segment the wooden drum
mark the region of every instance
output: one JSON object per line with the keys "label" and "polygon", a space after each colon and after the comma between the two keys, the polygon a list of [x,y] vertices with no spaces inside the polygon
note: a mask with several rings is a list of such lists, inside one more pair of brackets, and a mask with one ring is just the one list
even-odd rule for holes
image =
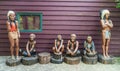
{"label": "wooden drum", "polygon": [[78,64],[80,63],[81,59],[81,57],[65,57],[64,59],[65,63],[73,65]]}
{"label": "wooden drum", "polygon": [[38,55],[39,63],[42,64],[46,64],[50,62],[50,57],[51,59],[50,53],[46,52],[42,52],[44,53],[39,53]]}

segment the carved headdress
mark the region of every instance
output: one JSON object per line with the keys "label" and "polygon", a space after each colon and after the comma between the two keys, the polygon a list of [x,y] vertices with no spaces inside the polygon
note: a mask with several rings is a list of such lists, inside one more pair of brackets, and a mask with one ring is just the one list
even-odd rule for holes
{"label": "carved headdress", "polygon": [[9,11],[8,11],[7,15],[9,21],[9,19],[10,14],[15,14],[15,12],[11,10]]}
{"label": "carved headdress", "polygon": [[110,11],[108,9],[104,9],[100,11],[100,18],[103,19],[104,19],[104,18],[106,14],[110,14]]}

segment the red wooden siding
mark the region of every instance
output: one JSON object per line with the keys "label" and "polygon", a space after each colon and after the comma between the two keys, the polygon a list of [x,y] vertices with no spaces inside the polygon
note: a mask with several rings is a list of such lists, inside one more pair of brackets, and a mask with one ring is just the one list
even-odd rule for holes
{"label": "red wooden siding", "polygon": [[[37,36],[36,41],[37,39],[37,43],[36,47],[38,52],[41,52],[46,51],[51,52],[51,49],[53,45],[54,39],[55,39],[57,34],[62,34],[63,37],[65,41],[65,46],[67,42],[67,40],[71,37],[69,36],[72,32],[73,33],[77,34],[77,38],[80,43],[80,49],[83,48],[83,43],[87,36],[90,35],[92,36],[96,46],[97,51],[100,52],[102,51],[101,44],[101,30],[100,32],[101,27],[99,21],[99,11],[102,9],[106,8],[110,10],[111,12],[111,18],[113,21],[114,27],[112,31],[112,35],[110,47],[110,51],[109,49],[110,54],[117,56],[120,56],[120,27],[120,9],[115,8],[115,4],[114,0],[10,0],[12,1],[6,0],[1,0],[0,3],[0,55],[10,55],[9,46],[10,46],[9,43],[7,35],[6,25],[5,23],[7,19],[6,15],[8,11],[9,10],[13,10],[16,12],[42,12],[43,14],[43,30],[44,31],[35,33]],[[28,39],[29,33],[25,32],[27,33],[21,33],[20,46],[20,48],[24,48],[26,43]]]}

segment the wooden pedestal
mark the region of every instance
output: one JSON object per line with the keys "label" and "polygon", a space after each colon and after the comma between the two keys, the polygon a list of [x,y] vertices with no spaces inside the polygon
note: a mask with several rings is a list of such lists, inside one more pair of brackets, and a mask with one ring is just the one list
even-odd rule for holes
{"label": "wooden pedestal", "polygon": [[51,58],[51,63],[59,64],[63,62],[63,59],[62,54],[53,54],[53,56]]}
{"label": "wooden pedestal", "polygon": [[62,58],[62,54],[53,54],[52,58],[57,59],[61,59]]}
{"label": "wooden pedestal", "polygon": [[51,59],[50,53],[44,52],[43,53],[39,53],[38,55],[39,59],[39,63],[42,64],[46,64],[50,62],[50,57]]}
{"label": "wooden pedestal", "polygon": [[38,57],[36,56],[34,57],[23,57],[22,60],[22,64],[25,65],[32,65],[37,63],[38,61]]}
{"label": "wooden pedestal", "polygon": [[81,60],[81,57],[65,57],[64,59],[65,63],[73,65],[75,64],[79,64]]}
{"label": "wooden pedestal", "polygon": [[63,62],[64,59],[62,58],[63,59],[59,59],[51,58],[51,63],[58,64],[64,63]]}
{"label": "wooden pedestal", "polygon": [[84,63],[89,64],[97,64],[98,60],[98,59],[97,55],[93,57],[89,57],[85,55],[85,57],[84,55],[82,59]]}
{"label": "wooden pedestal", "polygon": [[98,54],[96,53],[97,54],[90,53],[86,53],[86,56],[90,57],[94,57]]}
{"label": "wooden pedestal", "polygon": [[6,61],[6,64],[9,66],[16,66],[20,64],[21,64],[21,58],[17,60],[18,59],[13,60],[13,59],[10,58],[12,57],[8,58]]}
{"label": "wooden pedestal", "polygon": [[114,64],[115,62],[115,58],[112,56],[111,56],[108,58],[104,58],[104,56],[100,54],[98,56],[98,60],[100,63],[107,64]]}

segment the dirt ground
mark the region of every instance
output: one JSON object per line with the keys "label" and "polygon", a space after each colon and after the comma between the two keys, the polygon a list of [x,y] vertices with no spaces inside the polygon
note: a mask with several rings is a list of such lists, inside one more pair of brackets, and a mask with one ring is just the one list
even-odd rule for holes
{"label": "dirt ground", "polygon": [[5,62],[8,57],[6,56],[0,56],[0,71],[120,71],[120,58],[117,57],[116,59],[116,63],[114,64],[102,64],[98,62],[97,64],[93,65],[85,64],[82,62],[81,62],[77,65],[70,65],[65,63],[59,64],[51,64],[53,63],[45,64],[40,64],[38,63],[30,66],[26,66],[21,64],[17,66],[11,67],[7,66],[5,63]]}

